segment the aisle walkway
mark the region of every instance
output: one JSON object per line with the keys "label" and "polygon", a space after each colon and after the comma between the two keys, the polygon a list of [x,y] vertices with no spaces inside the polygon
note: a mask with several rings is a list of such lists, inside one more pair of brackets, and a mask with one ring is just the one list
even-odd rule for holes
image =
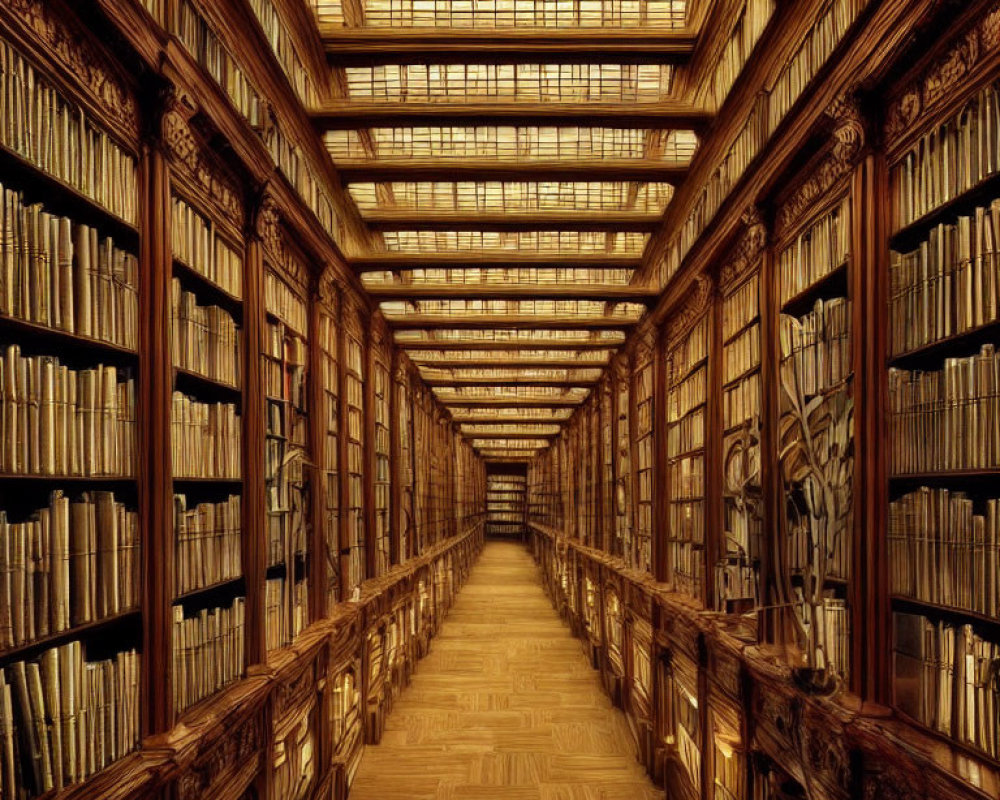
{"label": "aisle walkway", "polygon": [[367,748],[349,800],[651,800],[662,797],[637,763],[624,716],[600,689],[598,673],[591,669],[578,642],[556,614],[541,587],[535,565],[522,544],[490,542],[433,642],[430,655],[418,664],[411,686],[402,693],[389,717],[382,744]]}

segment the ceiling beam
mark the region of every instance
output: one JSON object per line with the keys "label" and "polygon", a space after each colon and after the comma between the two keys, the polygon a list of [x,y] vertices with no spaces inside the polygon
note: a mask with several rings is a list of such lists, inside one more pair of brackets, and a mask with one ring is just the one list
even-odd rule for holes
{"label": "ceiling beam", "polygon": [[589,362],[568,360],[558,361],[548,361],[536,359],[444,359],[437,361],[414,358],[412,354],[408,354],[413,362],[419,367],[432,368],[470,368],[474,369],[493,368],[513,369],[518,368],[579,369],[605,369],[608,365],[608,361]]}
{"label": "ceiling beam", "polygon": [[529,160],[465,159],[438,158],[434,159],[379,160],[375,159],[335,159],[335,166],[344,183],[409,181],[626,181],[679,183],[687,175],[688,163],[651,159],[563,160]]}
{"label": "ceiling beam", "polygon": [[349,259],[349,265],[358,272],[377,271],[387,271],[394,272],[413,269],[503,268],[509,267],[549,269],[638,269],[644,263],[641,254],[621,255],[586,253],[582,254],[562,253],[490,252],[412,253],[396,252],[370,254]]}
{"label": "ceiling beam", "polygon": [[570,350],[599,349],[616,349],[624,344],[624,341],[617,343],[610,343],[605,340],[592,339],[587,341],[577,340],[562,341],[549,339],[521,339],[514,341],[483,340],[472,337],[465,337],[449,340],[432,340],[416,342],[401,340],[396,342],[397,346],[407,349],[434,350],[480,350],[486,352],[500,350],[519,349],[547,349]]}
{"label": "ceiling beam", "polygon": [[536,434],[517,432],[513,431],[509,432],[502,432],[485,434],[481,433],[469,433],[461,430],[461,435],[467,439],[480,439],[485,438],[505,440],[532,439],[550,439],[559,437],[560,433],[550,433]]}
{"label": "ceiling beam", "polygon": [[[460,408],[575,408],[581,405],[584,401],[583,399],[568,398],[548,398],[535,396],[521,397],[489,397],[462,399],[443,397],[438,394],[437,398],[445,407]],[[458,423],[466,420],[454,420]]]}
{"label": "ceiling beam", "polygon": [[406,230],[481,231],[561,230],[611,232],[648,232],[660,227],[663,215],[656,213],[628,212],[535,212],[488,213],[416,211],[393,211],[377,210],[361,214],[370,229],[381,231]]}
{"label": "ceiling beam", "polygon": [[562,387],[569,388],[593,386],[600,382],[600,378],[596,379],[506,379],[428,378],[422,378],[424,384],[430,387],[447,388],[456,388],[470,386],[513,387],[543,388],[554,387]]}
{"label": "ceiling beam", "polygon": [[337,100],[326,103],[311,113],[317,127],[322,130],[386,127],[407,128],[413,127],[519,125],[542,126],[601,127],[624,129],[639,128],[654,128],[664,130],[691,129],[701,134],[713,120],[710,111],[677,101],[647,103],[503,102],[462,103],[413,102],[409,103],[371,102]]}
{"label": "ceiling beam", "polygon": [[424,299],[461,299],[490,300],[523,299],[590,300],[602,302],[624,301],[651,304],[658,300],[660,294],[648,288],[619,285],[604,285],[582,282],[565,284],[493,284],[487,283],[465,284],[448,283],[434,284],[366,284],[365,288],[371,297],[379,301],[398,300],[406,301]]}
{"label": "ceiling beam", "polygon": [[450,330],[517,329],[537,329],[544,328],[553,330],[602,329],[627,329],[638,324],[640,319],[623,319],[619,317],[598,315],[574,316],[551,316],[543,314],[498,315],[489,313],[457,315],[407,313],[399,316],[386,316],[386,321],[397,330],[415,329],[428,330],[444,329]]}
{"label": "ceiling beam", "polygon": [[507,29],[418,27],[406,28],[365,27],[347,28],[320,23],[320,32],[329,62],[340,67],[381,64],[444,63],[532,63],[540,60],[546,63],[686,63],[693,54],[698,36],[691,30],[665,30],[652,28],[586,29],[569,27],[546,29],[531,28]]}
{"label": "ceiling beam", "polygon": [[545,424],[565,425],[569,420],[567,419],[549,418],[542,418],[526,416],[520,417],[506,417],[498,418],[493,416],[483,415],[469,415],[464,417],[454,417],[454,421],[459,425],[472,424]]}

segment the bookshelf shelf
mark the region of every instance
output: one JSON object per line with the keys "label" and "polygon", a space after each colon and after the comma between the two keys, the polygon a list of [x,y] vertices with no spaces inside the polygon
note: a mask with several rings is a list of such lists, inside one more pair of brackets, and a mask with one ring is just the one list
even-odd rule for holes
{"label": "bookshelf shelf", "polygon": [[210,595],[229,596],[235,596],[244,592],[245,581],[243,576],[238,576],[220,581],[179,594],[174,596],[174,604],[187,604]]}
{"label": "bookshelf shelf", "polygon": [[141,610],[133,609],[115,615],[72,627],[66,630],[51,634],[0,652],[0,667],[14,661],[26,660],[36,657],[46,650],[76,640],[85,640],[92,637],[122,634],[131,625],[134,629],[130,638],[138,639],[141,622]]}
{"label": "bookshelf shelf", "polygon": [[936,619],[961,625],[967,623],[988,633],[992,637],[1000,636],[1000,619],[969,610],[945,605],[927,602],[901,595],[895,594],[890,596],[893,606],[896,610],[918,614]]}
{"label": "bookshelf shelf", "polygon": [[96,228],[101,234],[113,237],[120,245],[135,250],[139,243],[139,229],[116,215],[78,189],[40,169],[4,145],[0,145],[0,172],[4,177],[2,182],[6,188],[16,188],[24,192],[26,200],[43,203],[51,212],[72,218],[76,221]]}
{"label": "bookshelf shelf", "polygon": [[812,310],[816,300],[831,297],[848,296],[848,262],[845,261],[814,283],[785,302],[781,309],[782,313],[797,317],[807,313]]}
{"label": "bookshelf shelf", "polygon": [[903,369],[940,368],[941,362],[948,357],[974,355],[983,344],[996,343],[1000,338],[1000,319],[985,325],[948,336],[909,351],[887,357],[887,365]]}
{"label": "bookshelf shelf", "polygon": [[1000,194],[1000,172],[985,178],[970,188],[925,214],[913,222],[901,228],[892,234],[889,239],[890,248],[899,252],[906,252],[913,249],[928,236],[931,229],[942,223],[953,222],[960,216],[970,213],[978,205],[989,202]]}
{"label": "bookshelf shelf", "polygon": [[134,366],[139,357],[137,351],[93,337],[85,336],[13,317],[8,315],[0,315],[0,335],[31,337],[30,343],[33,349],[37,346],[48,348],[59,347],[61,352],[91,356],[118,366]]}
{"label": "bookshelf shelf", "polygon": [[179,258],[175,258],[173,262],[174,274],[179,277],[183,286],[196,294],[200,300],[216,305],[224,309],[238,322],[242,319],[243,307],[243,301],[227,291]]}
{"label": "bookshelf shelf", "polygon": [[206,376],[192,370],[179,367],[174,367],[176,378],[176,388],[186,394],[203,395],[210,399],[238,403],[242,397],[242,388]]}

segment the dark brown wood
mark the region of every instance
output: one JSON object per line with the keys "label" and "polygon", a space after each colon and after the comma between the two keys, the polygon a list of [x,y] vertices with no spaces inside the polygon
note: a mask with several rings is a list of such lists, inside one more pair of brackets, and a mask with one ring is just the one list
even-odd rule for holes
{"label": "dark brown wood", "polygon": [[581,330],[586,329],[624,329],[637,324],[639,320],[610,316],[581,315],[577,316],[526,315],[470,314],[462,316],[456,314],[452,315],[416,314],[408,314],[394,315],[388,319],[390,325],[396,330],[418,329],[429,330],[475,330],[504,328],[517,329]]}
{"label": "dark brown wood", "polygon": [[472,337],[466,338],[454,338],[446,340],[408,341],[397,341],[397,345],[404,349],[449,351],[460,350],[477,350],[485,353],[501,350],[528,349],[545,349],[553,345],[560,350],[605,350],[619,347],[621,342],[610,342],[606,339],[592,338],[585,340],[556,340],[545,338],[521,338],[510,340],[485,340]]}
{"label": "dark brown wood", "polygon": [[396,376],[400,369],[400,360],[406,357],[393,348],[389,368],[389,377],[387,390],[389,394],[390,446],[390,477],[391,509],[389,516],[390,563],[396,565],[406,558],[401,552],[400,527],[403,523],[399,513],[402,506],[402,492],[400,463],[402,459],[401,448],[401,433],[399,429],[399,390]]}
{"label": "dark brown wood", "polygon": [[309,465],[307,469],[310,483],[309,499],[310,503],[309,550],[310,556],[309,592],[310,621],[328,617],[327,598],[327,589],[329,582],[325,532],[326,484],[324,469],[326,461],[326,431],[327,421],[323,416],[325,400],[321,377],[322,373],[322,350],[320,344],[320,300],[318,287],[314,287],[309,299],[308,338],[309,343],[307,377],[309,419]]}
{"label": "dark brown wood", "polygon": [[[564,159],[539,160],[517,159],[506,160],[492,159],[451,159],[445,158],[415,159],[336,159],[338,172],[345,183],[404,181],[657,181],[675,184],[683,180],[687,172],[687,164],[655,159],[614,159],[573,161]],[[648,230],[648,224],[641,229]]]}
{"label": "dark brown wood", "polygon": [[480,253],[402,253],[398,252],[371,254],[350,259],[349,264],[356,272],[387,271],[393,272],[418,268],[429,269],[447,269],[499,267],[522,267],[576,269],[637,269],[643,262],[639,256],[621,256],[586,254],[572,255],[568,254],[526,253],[522,251],[500,252],[486,252]]}
{"label": "dark brown wood", "polygon": [[466,432],[461,433],[467,440],[485,438],[507,440],[530,439],[551,439],[556,438],[561,434],[549,433],[541,433],[519,432],[515,429],[512,430],[499,432],[495,434],[478,432],[474,433]]}
{"label": "dark brown wood", "polygon": [[707,608],[716,608],[717,599],[716,594],[715,567],[721,554],[725,552],[723,538],[725,534],[723,458],[723,409],[722,398],[723,372],[722,297],[717,281],[709,312],[709,335],[707,375],[707,384],[709,388],[706,399],[705,420],[705,483],[704,487],[705,509],[705,604]]}
{"label": "dark brown wood", "polygon": [[478,398],[466,400],[460,400],[448,398],[439,398],[446,408],[507,407],[553,408],[577,407],[581,401],[575,399],[563,398],[529,397],[519,398]]}
{"label": "dark brown wood", "polygon": [[[653,466],[654,470],[652,508],[652,573],[658,581],[669,581],[671,577],[668,564],[668,549],[666,545],[666,539],[669,534],[669,527],[667,523],[667,511],[668,507],[664,490],[667,478],[667,430],[665,409],[667,404],[666,327],[662,325],[657,331],[654,358],[654,421]],[[656,708],[655,698],[652,706]]]}
{"label": "dark brown wood", "polygon": [[[659,226],[662,214],[635,212],[524,212],[484,213],[427,211],[370,210],[363,212],[364,222],[374,231],[406,230],[483,231],[559,230],[620,232],[648,232]],[[344,171],[343,163],[338,161],[342,175]],[[544,180],[555,180],[547,175]],[[449,168],[449,176],[455,175]],[[538,289],[548,288],[543,285]]]}
{"label": "dark brown wood", "polygon": [[420,126],[531,125],[552,125],[585,127],[642,128],[654,126],[658,128],[702,131],[711,123],[712,115],[709,111],[677,101],[642,104],[612,103],[568,103],[491,102],[475,103],[393,103],[333,101],[311,113],[318,130],[337,130],[382,127],[406,128]]}
{"label": "dark brown wood", "polygon": [[[599,378],[587,379],[563,379],[559,378],[547,379],[519,379],[515,378],[503,379],[496,379],[487,377],[482,379],[468,378],[424,378],[424,382],[427,386],[444,388],[470,386],[521,387],[537,388],[554,386],[565,387],[581,387],[597,385]],[[497,366],[502,367],[502,363]]]}
{"label": "dark brown wood", "polygon": [[364,344],[365,381],[364,386],[364,476],[363,483],[365,531],[365,568],[367,577],[379,577],[376,568],[375,482],[376,474],[375,431],[375,409],[374,374],[375,358],[373,342],[373,321],[370,317],[365,325]]}
{"label": "dark brown wood", "polygon": [[[415,358],[414,362],[420,367],[435,369],[460,368],[473,369],[511,368],[526,369],[536,368],[545,369],[603,369],[607,367],[607,361],[526,359],[516,358],[503,358],[499,357],[492,359],[484,356],[483,358],[469,359],[461,358],[423,359]],[[408,355],[412,358],[415,351],[409,351]]]}
{"label": "dark brown wood", "polygon": [[508,29],[342,27],[321,23],[320,31],[330,62],[343,67],[377,64],[442,63],[468,63],[471,58],[477,63],[512,63],[541,61],[545,63],[681,63],[690,57],[695,45],[695,35],[691,30],[665,31],[649,28],[592,29],[566,27],[546,30],[536,28]]}
{"label": "dark brown wood", "polygon": [[171,279],[170,228],[170,184],[169,167],[159,147],[152,147],[144,151],[142,165],[142,212],[141,267],[139,276],[141,369],[139,373],[138,432],[138,461],[140,513],[145,535],[142,550],[142,604],[144,612],[144,651],[151,662],[163,664],[162,672],[143,668],[141,721],[144,736],[167,731],[173,725],[172,614],[174,560],[173,537],[173,497],[170,426],[173,377],[170,348]]}

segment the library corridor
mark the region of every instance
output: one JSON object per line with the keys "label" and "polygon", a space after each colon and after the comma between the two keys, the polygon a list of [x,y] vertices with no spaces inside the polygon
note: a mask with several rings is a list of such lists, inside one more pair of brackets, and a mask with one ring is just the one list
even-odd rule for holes
{"label": "library corridor", "polygon": [[1000,800],[1000,0],[0,0],[0,800]]}
{"label": "library corridor", "polygon": [[582,650],[543,592],[538,569],[525,545],[518,542],[488,541],[433,644],[430,653],[417,666],[412,682],[393,704],[380,745],[366,748],[351,794],[354,800],[651,800],[662,797],[636,759],[636,748],[624,714],[613,706]]}

